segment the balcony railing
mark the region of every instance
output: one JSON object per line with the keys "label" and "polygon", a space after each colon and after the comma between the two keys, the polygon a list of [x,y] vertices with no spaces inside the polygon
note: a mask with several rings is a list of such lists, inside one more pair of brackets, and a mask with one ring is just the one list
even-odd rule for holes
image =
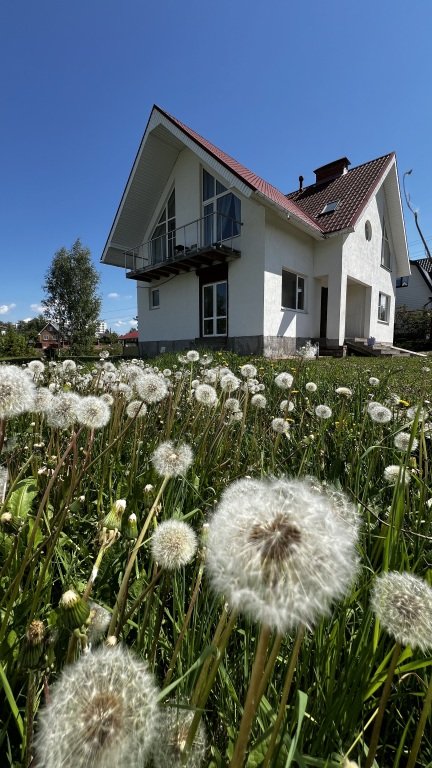
{"label": "balcony railing", "polygon": [[239,250],[233,246],[241,233],[241,222],[221,213],[212,213],[148,241],[125,253],[125,268],[133,273],[144,271],[151,271],[169,263],[184,262],[202,254],[217,251],[227,254],[239,255]]}

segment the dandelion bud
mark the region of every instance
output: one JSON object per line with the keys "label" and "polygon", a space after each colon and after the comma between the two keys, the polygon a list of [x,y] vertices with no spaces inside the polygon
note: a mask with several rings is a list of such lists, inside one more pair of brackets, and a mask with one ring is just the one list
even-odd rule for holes
{"label": "dandelion bud", "polygon": [[123,532],[125,538],[132,540],[137,538],[138,536],[137,518],[135,514],[131,513],[128,518]]}
{"label": "dandelion bud", "polygon": [[90,607],[77,593],[72,590],[69,590],[62,595],[59,604],[59,609],[62,620],[64,624],[68,629],[73,630],[82,626],[87,620],[90,613]]}
{"label": "dandelion bud", "polygon": [[22,663],[24,667],[33,668],[37,666],[42,654],[45,635],[45,627],[42,621],[38,620],[33,620],[30,624],[27,630],[24,643],[24,650]]}
{"label": "dandelion bud", "polygon": [[111,635],[106,638],[105,645],[108,648],[113,648],[117,645],[118,641],[117,637],[115,635]]}
{"label": "dandelion bud", "polygon": [[149,493],[153,490],[154,486],[151,484],[146,484],[144,488],[144,493]]}
{"label": "dandelion bud", "polygon": [[13,534],[17,534],[21,526],[20,521],[9,512],[4,512],[0,517],[0,522],[6,533]]}
{"label": "dandelion bud", "polygon": [[126,507],[126,500],[120,499],[114,502],[109,513],[105,517],[102,522],[102,527],[111,530],[118,530],[121,528],[122,516],[124,511]]}

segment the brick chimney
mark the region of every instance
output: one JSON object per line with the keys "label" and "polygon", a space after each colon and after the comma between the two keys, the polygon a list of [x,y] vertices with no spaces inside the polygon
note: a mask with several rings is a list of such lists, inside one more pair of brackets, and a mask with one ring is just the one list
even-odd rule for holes
{"label": "brick chimney", "polygon": [[343,175],[348,172],[348,166],[351,164],[347,156],[339,159],[313,170],[316,176],[316,184],[318,184],[333,180]]}

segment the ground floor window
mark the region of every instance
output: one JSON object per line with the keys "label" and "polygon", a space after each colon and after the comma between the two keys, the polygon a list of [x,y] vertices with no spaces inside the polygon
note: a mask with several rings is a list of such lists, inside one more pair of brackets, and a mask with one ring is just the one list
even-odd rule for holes
{"label": "ground floor window", "polygon": [[202,330],[203,336],[222,336],[227,334],[227,280],[203,285],[202,288]]}
{"label": "ground floor window", "polygon": [[284,269],[282,271],[282,295],[281,300],[282,308],[296,310],[305,310],[305,278],[297,274]]}
{"label": "ground floor window", "polygon": [[380,292],[379,294],[378,311],[378,319],[379,321],[388,323],[390,315],[390,296]]}
{"label": "ground floor window", "polygon": [[154,309],[159,308],[160,304],[160,295],[159,290],[160,289],[156,288],[150,290],[150,309]]}

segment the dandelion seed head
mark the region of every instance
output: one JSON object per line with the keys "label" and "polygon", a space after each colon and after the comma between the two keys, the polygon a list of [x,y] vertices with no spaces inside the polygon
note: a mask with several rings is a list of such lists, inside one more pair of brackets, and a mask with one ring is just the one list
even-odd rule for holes
{"label": "dandelion seed head", "polygon": [[292,401],[284,400],[280,402],[279,410],[284,413],[289,413],[293,411],[294,411],[295,407],[294,403]]}
{"label": "dandelion seed head", "polygon": [[411,573],[387,572],[377,577],[373,591],[371,601],[372,609],[383,627],[397,642],[404,646],[409,645],[413,648],[420,648],[421,651],[425,652],[432,648],[432,588],[423,580]]}
{"label": "dandelion seed head", "polygon": [[238,412],[240,411],[240,407],[239,402],[236,398],[227,398],[224,404],[224,407],[228,412],[233,413]]}
{"label": "dandelion seed head", "polygon": [[105,401],[107,404],[107,405],[111,407],[114,403],[114,399],[112,395],[109,393],[106,392],[101,395],[101,399]]}
{"label": "dandelion seed head", "polygon": [[317,391],[317,387],[316,383],[312,382],[307,382],[305,386],[306,391],[313,393]]}
{"label": "dandelion seed head", "polygon": [[148,404],[152,404],[162,401],[168,394],[168,388],[163,378],[153,373],[148,373],[150,374],[140,376],[134,381],[134,386],[139,398]]}
{"label": "dandelion seed head", "polygon": [[378,378],[374,377],[370,377],[368,380],[369,384],[374,387],[378,386],[380,382]]}
{"label": "dandelion seed head", "polygon": [[66,359],[62,361],[62,368],[63,372],[68,373],[70,373],[76,371],[77,366],[76,365],[75,361],[74,361],[70,359]]}
{"label": "dandelion seed head", "polygon": [[329,612],[332,602],[345,595],[352,582],[357,566],[353,528],[344,521],[335,509],[334,502],[326,492],[317,490],[318,480],[312,489],[310,479],[282,479],[239,480],[224,492],[209,526],[207,545],[207,566],[214,589],[225,596],[229,604],[252,618],[284,633],[302,623],[310,627],[321,616]]}
{"label": "dandelion seed head", "polygon": [[288,421],[281,417],[276,417],[271,421],[271,426],[274,431],[279,434],[287,434],[289,430],[290,425]]}
{"label": "dandelion seed head", "polygon": [[237,390],[240,386],[240,382],[238,378],[234,374],[230,373],[226,373],[221,377],[220,382],[221,389],[226,392],[231,393]]}
{"label": "dandelion seed head", "polygon": [[184,756],[188,733],[193,720],[194,712],[178,708],[164,710],[161,717],[159,738],[155,739],[155,745],[153,751],[153,762],[154,768],[182,768],[185,764],[189,768],[202,768],[207,747],[207,739],[204,723],[200,722],[193,744],[188,754],[186,764],[184,760]]}
{"label": "dandelion seed head", "polygon": [[45,366],[43,362],[38,360],[31,360],[27,366],[27,370],[30,371],[34,378],[38,378],[43,375],[45,370]]}
{"label": "dandelion seed head", "polygon": [[78,423],[91,429],[101,429],[109,422],[111,414],[110,408],[108,405],[102,398],[94,396],[86,396],[81,398],[77,411],[77,419]]}
{"label": "dandelion seed head", "polygon": [[257,393],[252,396],[251,401],[251,405],[257,408],[264,409],[265,409],[267,404],[267,400],[265,396],[261,394]]}
{"label": "dandelion seed head", "polygon": [[147,406],[143,401],[135,400],[129,403],[126,408],[126,413],[129,418],[143,418],[147,413]]}
{"label": "dandelion seed head", "polygon": [[13,417],[25,412],[31,411],[33,406],[36,389],[32,380],[22,369],[17,366],[9,365],[0,365],[0,419]]}
{"label": "dandelion seed head", "polygon": [[91,644],[94,644],[101,640],[108,628],[111,618],[111,613],[101,605],[94,601],[90,600],[89,602],[90,612],[87,631],[88,639]]}
{"label": "dandelion seed head", "polygon": [[50,702],[40,710],[35,746],[39,765],[43,768],[57,768],[72,765],[76,768],[115,768],[126,765],[130,768],[142,768],[151,750],[158,726],[157,690],[146,665],[122,647],[107,648],[103,646],[85,655],[76,663],[65,667],[60,678],[50,691]]}
{"label": "dandelion seed head", "polygon": [[200,358],[200,357],[199,353],[195,350],[189,350],[186,354],[186,360],[189,362],[198,362]]}
{"label": "dandelion seed head", "polygon": [[49,405],[46,411],[46,419],[49,426],[64,429],[68,428],[77,422],[80,402],[80,396],[72,392],[63,392],[54,396]]}
{"label": "dandelion seed head", "polygon": [[195,555],[197,547],[197,537],[192,527],[183,521],[172,519],[163,522],[159,524],[152,538],[151,545],[152,557],[163,569],[171,571],[178,569],[188,564],[192,560]]}
{"label": "dandelion seed head", "polygon": [[411,476],[408,469],[399,465],[387,465],[384,470],[384,478],[388,484],[393,485],[397,483],[400,477],[400,482],[406,485],[410,484]]}
{"label": "dandelion seed head", "polygon": [[335,389],[335,393],[339,395],[340,396],[348,398],[352,397],[352,391],[351,389],[347,387],[342,386]]}
{"label": "dandelion seed head", "polygon": [[35,390],[33,403],[32,408],[32,413],[42,413],[48,409],[52,400],[53,396],[52,392],[46,387],[41,387]]}
{"label": "dandelion seed head", "polygon": [[390,409],[383,405],[379,404],[374,404],[372,407],[371,403],[368,407],[368,413],[370,417],[375,423],[384,424],[389,423],[392,419],[392,413]]}
{"label": "dandelion seed head", "polygon": [[255,378],[257,375],[257,369],[254,365],[250,364],[246,364],[240,367],[240,374],[245,378]]}
{"label": "dandelion seed head", "polygon": [[418,421],[421,422],[425,421],[428,417],[428,410],[421,406],[414,406],[407,409],[406,414],[408,419],[414,420],[418,413]]}
{"label": "dandelion seed head", "polygon": [[321,419],[327,419],[331,417],[332,415],[332,411],[330,407],[324,404],[319,404],[321,405],[316,406],[315,411],[316,416]]}
{"label": "dandelion seed head", "polygon": [[[397,449],[406,452],[409,448],[411,440],[411,436],[410,433],[401,431],[394,436],[394,444]],[[417,449],[418,445],[418,440],[413,437],[410,451],[413,452]]]}
{"label": "dandelion seed head", "polygon": [[209,384],[198,384],[196,388],[195,387],[194,396],[198,403],[208,406],[212,406],[216,405],[217,401],[217,393],[214,387]]}
{"label": "dandelion seed head", "polygon": [[275,376],[274,381],[275,385],[281,389],[288,389],[292,387],[293,381],[293,377],[290,373],[286,372],[282,372]]}
{"label": "dandelion seed head", "polygon": [[152,462],[155,469],[159,475],[169,477],[180,476],[186,474],[193,461],[193,454],[192,450],[188,444],[184,443],[175,445],[170,440],[159,445],[152,455]]}

